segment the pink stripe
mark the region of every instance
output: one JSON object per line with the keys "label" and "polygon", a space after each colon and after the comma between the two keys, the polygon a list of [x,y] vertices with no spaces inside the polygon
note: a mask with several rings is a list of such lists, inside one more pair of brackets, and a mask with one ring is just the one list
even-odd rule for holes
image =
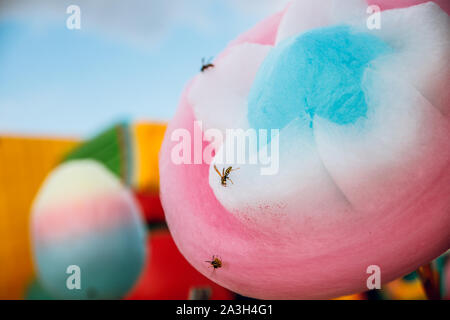
{"label": "pink stripe", "polygon": [[[400,8],[404,8],[423,3],[430,2],[429,0],[367,0],[367,3],[371,5],[378,5],[381,9],[382,10],[386,10]],[[435,0],[434,2],[440,6],[443,10],[447,12],[447,14],[450,14],[450,1],[448,0]]]}
{"label": "pink stripe", "polygon": [[75,236],[79,236],[88,233],[104,232],[129,223],[133,221],[133,212],[138,211],[128,192],[128,191],[111,194],[98,196],[77,201],[68,202],[54,207],[49,207],[35,211],[32,226],[34,238],[42,241],[53,240]]}

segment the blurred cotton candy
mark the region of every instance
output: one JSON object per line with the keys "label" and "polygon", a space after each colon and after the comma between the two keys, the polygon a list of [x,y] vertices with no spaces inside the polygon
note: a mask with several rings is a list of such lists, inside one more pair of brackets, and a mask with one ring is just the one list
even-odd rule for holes
{"label": "blurred cotton candy", "polygon": [[[110,171],[98,162],[91,160],[76,160],[62,164],[49,175],[40,190],[34,202],[32,214],[32,241],[34,261],[40,283],[53,297],[64,299],[118,299],[125,296],[138,279],[146,257],[145,245],[146,241],[145,230],[139,210],[131,194]],[[78,289],[72,286],[78,283],[82,286]],[[80,283],[72,276],[79,276]]]}
{"label": "blurred cotton candy", "polygon": [[[298,0],[291,3],[283,13],[273,16],[233,42],[214,63],[215,67],[200,74],[191,82],[183,96],[178,112],[169,127],[160,157],[161,197],[170,229],[181,252],[202,273],[233,291],[256,298],[330,298],[366,290],[367,268],[372,265],[380,266],[383,284],[410,272],[444,252],[450,245],[450,101],[447,88],[450,80],[450,17],[434,2],[411,6],[398,5],[405,8],[382,11],[380,29],[370,30],[366,25],[368,4],[363,0],[339,1]],[[195,120],[201,120],[205,129],[214,128],[225,134],[227,129],[279,129],[276,140],[247,153],[260,155],[275,143],[279,144],[279,168],[275,175],[261,175],[262,164],[212,162],[201,165],[175,165],[170,157],[174,142],[169,139],[172,131],[183,128],[193,133]],[[230,174],[234,182],[224,187],[213,165],[221,169],[231,165],[240,169]],[[223,267],[211,275],[204,261],[214,254],[223,259]],[[216,150],[216,157],[223,155],[231,141],[225,138],[223,145]]]}

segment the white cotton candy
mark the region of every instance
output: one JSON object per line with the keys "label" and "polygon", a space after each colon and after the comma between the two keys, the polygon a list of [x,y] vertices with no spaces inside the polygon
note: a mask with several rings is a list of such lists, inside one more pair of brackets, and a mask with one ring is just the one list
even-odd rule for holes
{"label": "white cotton candy", "polygon": [[381,13],[381,29],[370,31],[390,45],[395,51],[394,56],[378,60],[372,64],[378,68],[388,71],[394,76],[410,83],[428,100],[445,115],[450,115],[450,92],[449,88],[450,74],[450,17],[436,4],[432,2],[422,4],[404,9],[389,10]]}
{"label": "white cotton candy", "polygon": [[315,28],[325,27],[336,24],[346,23],[350,23],[356,20],[362,21],[367,14],[367,3],[363,0],[294,0],[288,9],[282,20],[278,30],[276,44],[292,36],[295,36]]}
{"label": "white cotton candy", "polygon": [[247,97],[254,80],[259,67],[272,47],[255,44],[247,43],[230,48],[228,54],[221,58],[218,62],[214,62],[214,67],[206,70],[200,74],[195,78],[189,93],[188,100],[194,111],[196,118],[202,121],[204,130],[211,129],[218,129],[225,133],[225,129],[236,128],[244,128],[248,127],[247,116]]}
{"label": "white cotton candy", "polygon": [[83,199],[87,197],[93,197],[110,193],[121,192],[124,188],[118,179],[101,164],[95,160],[84,160],[70,161],[59,166],[49,175],[36,198],[34,204],[34,210],[39,213],[43,207],[53,206],[70,201],[75,201]]}
{"label": "white cotton candy", "polygon": [[[273,156],[271,160],[278,161],[278,172],[273,175],[261,175],[261,169],[268,166],[262,164],[237,163],[218,164],[217,160],[222,158],[230,141],[226,139],[210,168],[209,178],[210,185],[218,199],[224,207],[242,219],[256,223],[260,226],[266,225],[270,228],[274,228],[274,221],[279,221],[278,231],[282,232],[288,229],[298,229],[300,224],[321,220],[323,225],[331,222],[336,219],[341,219],[340,214],[349,212],[350,208],[346,199],[334,183],[323,165],[317,150],[307,117],[296,119],[279,132],[279,159]],[[227,186],[223,186],[220,181],[220,177],[214,169],[215,164],[221,173],[223,168],[231,167],[240,169],[232,172],[230,176],[233,182],[228,181]],[[268,155],[271,155],[271,145],[266,145]],[[263,146],[259,152],[266,152]],[[274,138],[270,143],[275,143]]]}
{"label": "white cotton candy", "polygon": [[362,211],[380,211],[386,207],[407,206],[409,202],[424,192],[449,164],[450,158],[449,138],[450,134],[449,123],[415,88],[381,71],[367,70],[364,82],[369,111],[367,119],[361,119],[355,125],[340,126],[316,116],[314,123],[314,133],[321,159],[335,182],[355,209]]}

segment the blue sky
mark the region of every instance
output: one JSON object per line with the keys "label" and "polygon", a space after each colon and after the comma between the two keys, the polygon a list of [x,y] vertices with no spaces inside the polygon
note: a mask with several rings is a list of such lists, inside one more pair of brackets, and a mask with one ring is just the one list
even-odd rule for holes
{"label": "blue sky", "polygon": [[[70,30],[66,28],[67,13],[60,11],[58,15],[48,10],[33,10],[29,6],[0,16],[0,134],[27,134],[74,136],[88,136],[119,120],[128,119],[169,120],[175,111],[183,88],[189,79],[198,72],[201,65],[201,58],[215,56],[234,38],[267,15],[267,11],[261,10],[249,13],[248,8],[228,4],[224,1],[211,1],[207,8],[204,1],[192,1],[189,10],[183,9],[183,15],[177,14],[152,25],[146,24],[146,13],[141,11],[142,27],[137,23],[131,28],[121,28],[120,21],[109,28],[108,19],[103,19],[101,24],[84,23],[83,17],[89,16],[82,11],[82,30]],[[111,19],[118,22],[113,13]]]}

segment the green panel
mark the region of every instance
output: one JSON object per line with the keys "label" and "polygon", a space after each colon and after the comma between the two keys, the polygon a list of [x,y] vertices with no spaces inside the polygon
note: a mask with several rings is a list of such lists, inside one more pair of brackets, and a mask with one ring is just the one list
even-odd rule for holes
{"label": "green panel", "polygon": [[101,163],[124,182],[130,181],[129,176],[130,156],[129,138],[127,134],[128,130],[127,124],[118,124],[108,129],[91,139],[87,141],[75,149],[64,158],[63,162],[84,159],[92,159]]}

